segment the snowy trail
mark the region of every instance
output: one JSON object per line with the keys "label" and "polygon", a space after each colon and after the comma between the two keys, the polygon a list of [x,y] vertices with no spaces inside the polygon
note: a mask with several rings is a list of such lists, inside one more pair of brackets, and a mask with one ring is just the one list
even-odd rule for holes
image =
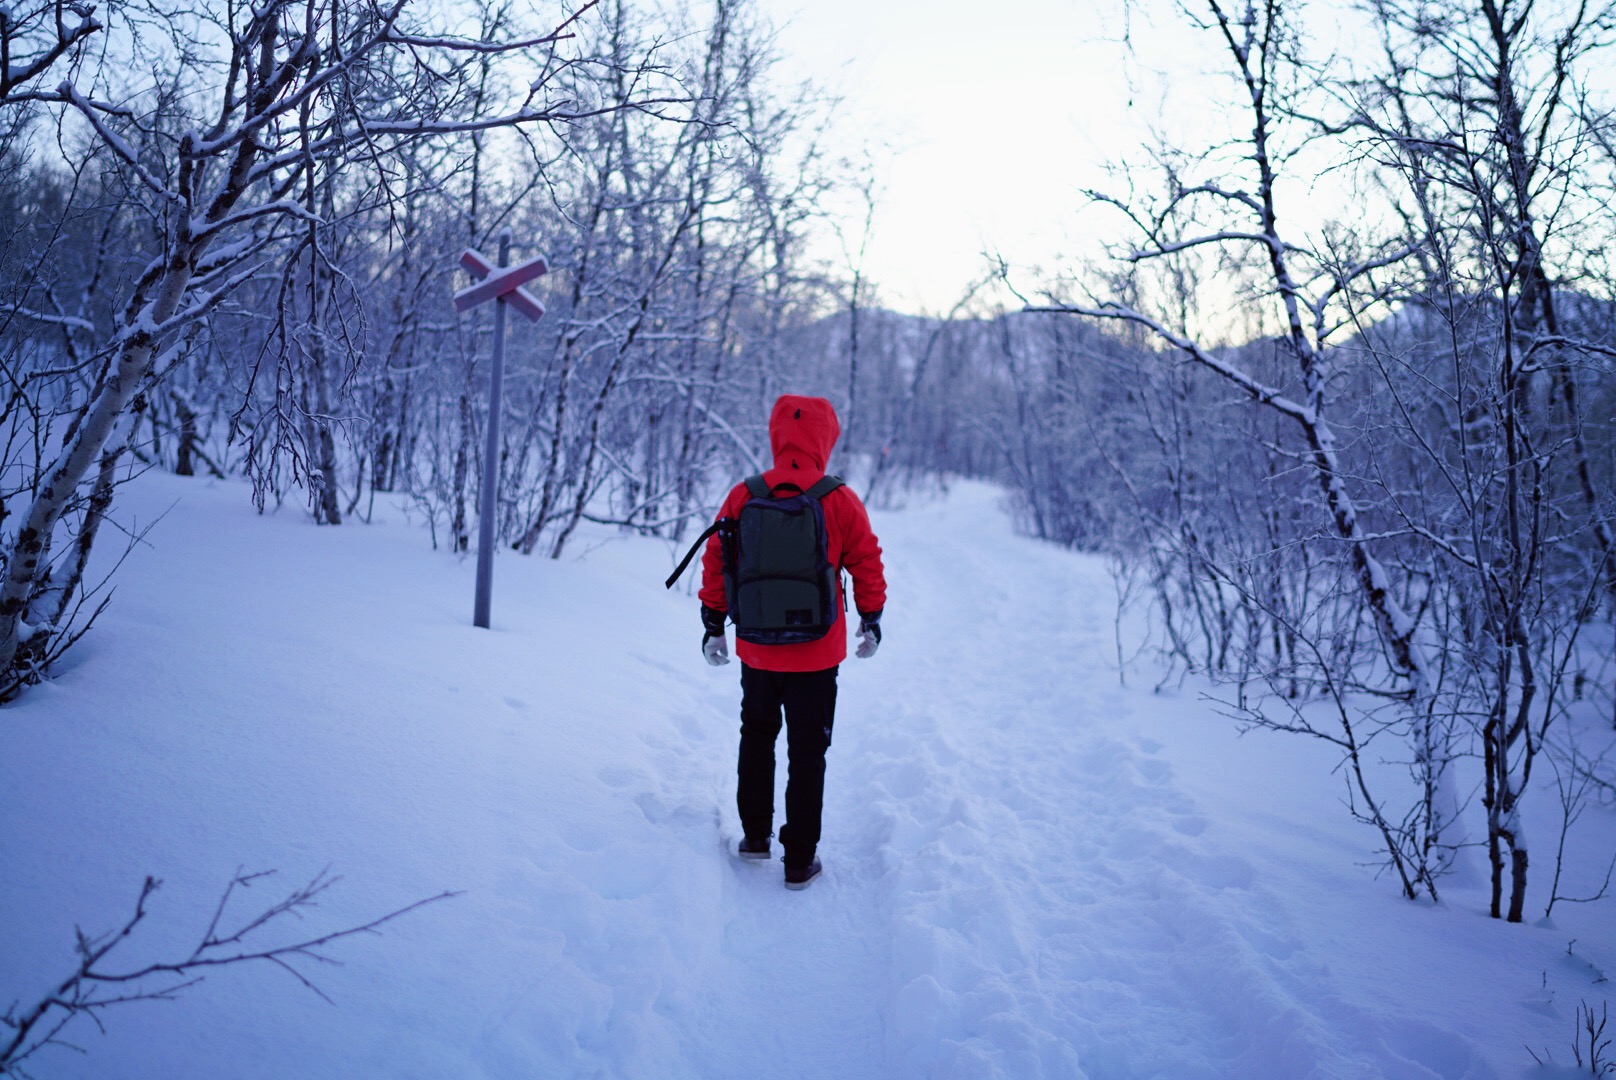
{"label": "snowy trail", "polygon": [[[713,983],[735,991],[716,1011],[732,1024],[686,1031],[685,1053],[711,1077],[754,1076],[763,1063],[800,1062],[778,1075],[1092,1077],[1463,1076],[1473,1063],[1466,1047],[1412,1024],[1402,1039],[1335,1001],[1327,973],[1310,961],[1289,962],[1302,945],[1243,858],[1222,849],[1203,814],[1176,788],[1159,743],[1131,731],[1130,710],[1139,698],[1121,691],[1112,668],[1112,583],[1097,566],[1014,536],[988,489],[879,519],[894,584],[890,638],[874,662],[845,664],[837,736],[827,776],[826,883],[800,898],[779,891],[777,876],[743,865],[724,897],[725,947]],[[761,1052],[732,1049],[735,1030],[767,1032]],[[818,1004],[793,1017],[792,1001],[836,1001],[832,1016]],[[731,791],[725,771],[716,796],[727,809]]]}
{"label": "snowy trail", "polygon": [[[1234,938],[1219,909],[1225,892],[1250,888],[1252,870],[1205,838],[1207,822],[1171,785],[1171,769],[1153,753],[1160,747],[1129,732],[1129,703],[1111,669],[1111,583],[1096,567],[1013,536],[987,491],[904,514],[889,545],[900,577],[954,583],[948,588],[916,588],[915,611],[903,624],[932,629],[909,649],[894,648],[863,746],[851,746],[845,765],[865,782],[888,834],[881,846],[896,909],[893,955],[894,1013],[904,1018],[889,1042],[890,1060],[918,1065],[917,1075],[1081,1076],[1302,1075],[1296,1061],[1236,1061],[1250,1049],[1226,1017],[1205,1013],[1244,981],[1264,988],[1261,959],[1230,949],[1202,960],[1214,970],[1187,971],[1179,946],[1210,931]],[[1247,1015],[1246,1002],[1232,1001],[1231,1016]]]}
{"label": "snowy trail", "polygon": [[[780,889],[778,865],[738,864],[712,846],[701,800],[712,798],[724,843],[733,843],[733,724],[685,723],[683,737],[658,746],[660,786],[698,793],[682,811],[688,849],[718,864],[717,920],[702,943],[678,915],[662,927],[699,991],[665,996],[684,1074],[703,1077],[830,1076],[1134,1077],[1464,1075],[1466,1055],[1426,1067],[1385,1050],[1375,1062],[1339,1045],[1330,1026],[1359,1019],[1337,1008],[1323,1016],[1331,991],[1324,973],[1287,962],[1299,944],[1243,859],[1221,849],[1204,816],[1177,790],[1158,744],[1129,730],[1132,702],[1111,671],[1111,583],[1097,566],[1014,536],[988,489],[967,489],[941,504],[878,517],[893,584],[889,638],[875,661],[844,664],[837,731],[828,766],[824,879],[802,895]],[[724,671],[720,711],[733,717],[738,692]],[[784,796],[784,741],[776,797]]]}
{"label": "snowy trail", "polygon": [[116,926],[143,873],[166,878],[139,956],[190,945],[232,869],[273,867],[302,880],[329,863],[346,877],[314,919],[322,927],[359,920],[449,887],[464,894],[343,949],[318,978],[338,1009],[268,971],[221,971],[175,1005],[108,1013],[106,1035],[81,1033],[90,1055],[56,1054],[41,1076],[97,1078],[609,1078],[613,1080],[1294,1078],[1483,1080],[1568,1014],[1549,989],[1550,973],[1572,994],[1598,993],[1599,912],[1572,931],[1508,929],[1398,902],[1354,864],[1366,840],[1341,818],[1316,762],[1260,744],[1230,750],[1227,727],[1203,702],[1119,685],[1113,666],[1113,588],[1100,563],[1015,536],[990,487],[961,483],[944,499],[874,516],[892,581],[886,639],[876,659],[844,664],[827,780],[823,878],[800,894],[782,888],[780,866],[731,858],[739,670],[701,664],[693,598],[661,593],[668,551],[652,541],[599,543],[572,561],[501,559],[492,634],[468,627],[471,566],[428,550],[415,527],[312,529],[295,513],[258,518],[240,488],[151,476],[131,489],[130,503],[147,519],[178,501],[150,557],[133,564],[82,662],[3,713],[0,857],[0,1001],[25,1000],[61,972],[73,929]]}

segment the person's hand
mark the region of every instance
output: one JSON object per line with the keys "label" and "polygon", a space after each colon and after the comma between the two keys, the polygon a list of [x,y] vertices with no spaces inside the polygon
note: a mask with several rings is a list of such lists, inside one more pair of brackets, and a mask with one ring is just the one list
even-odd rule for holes
{"label": "person's hand", "polygon": [[856,657],[863,659],[871,658],[875,653],[883,637],[879,623],[881,612],[870,614],[861,614],[861,620],[858,630]]}
{"label": "person's hand", "polygon": [[710,666],[722,666],[730,662],[725,637],[725,625],[726,613],[703,605],[701,609],[701,617],[705,633],[702,644],[702,654]]}

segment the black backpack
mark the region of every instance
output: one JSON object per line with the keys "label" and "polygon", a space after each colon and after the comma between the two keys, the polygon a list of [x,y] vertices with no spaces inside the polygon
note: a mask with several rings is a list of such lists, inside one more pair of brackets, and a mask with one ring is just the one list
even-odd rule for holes
{"label": "black backpack", "polygon": [[784,484],[792,490],[776,496],[759,474],[745,480],[750,497],[734,518],[722,518],[700,536],[665,584],[671,588],[708,537],[718,532],[723,548],[724,583],[730,618],[735,624],[737,638],[754,644],[773,645],[805,643],[823,638],[841,617],[837,569],[829,562],[827,533],[821,499],[844,484],[840,478],[826,475],[804,492]]}

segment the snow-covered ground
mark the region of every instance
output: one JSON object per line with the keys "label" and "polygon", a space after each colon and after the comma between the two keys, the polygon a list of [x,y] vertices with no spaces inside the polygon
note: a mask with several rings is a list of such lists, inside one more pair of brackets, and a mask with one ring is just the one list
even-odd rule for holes
{"label": "snow-covered ground", "polygon": [[[244,913],[330,866],[343,878],[303,922],[266,929],[266,943],[348,926],[448,888],[462,893],[330,950],[342,965],[307,969],[333,1005],[269,965],[218,969],[176,1001],[126,1005],[64,1033],[86,1053],[53,1047],[29,1063],[40,1078],[751,1078],[1540,1077],[1526,1047],[1568,1063],[1576,1005],[1615,998],[1601,972],[1616,971],[1616,904],[1559,907],[1552,927],[1488,921],[1479,884],[1451,887],[1443,907],[1407,903],[1367,865],[1374,837],[1346,817],[1328,752],[1290,736],[1236,734],[1191,684],[1157,695],[1147,670],[1120,684],[1114,665],[1112,584],[1100,562],[1014,536],[991,487],[958,483],[947,498],[875,516],[892,583],[884,644],[875,659],[844,664],[826,794],[825,877],[801,894],[782,889],[780,867],[731,859],[738,669],[704,666],[694,600],[660,586],[675,553],[663,542],[593,538],[561,562],[500,556],[491,632],[469,626],[474,563],[429,550],[424,531],[401,520],[318,530],[295,508],[260,518],[239,485],[150,475],[126,490],[118,511],[126,525],[158,523],[121,573],[114,604],[57,677],[0,712],[0,1003],[33,1002],[71,969],[74,926],[101,933],[124,922],[147,873],[164,880],[138,933],[119,950],[125,967],[190,951],[236,868],[279,870],[242,897]],[[1593,849],[1616,847],[1616,811],[1597,806],[1582,823]]]}

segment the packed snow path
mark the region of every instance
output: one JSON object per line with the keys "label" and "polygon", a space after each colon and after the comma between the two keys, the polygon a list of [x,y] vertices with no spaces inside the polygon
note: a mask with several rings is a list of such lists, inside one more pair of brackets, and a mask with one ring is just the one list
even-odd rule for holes
{"label": "packed snow path", "polygon": [[[470,628],[471,563],[427,550],[422,530],[400,523],[315,530],[294,510],[259,518],[238,486],[150,476],[127,491],[123,512],[141,525],[170,510],[123,574],[115,606],[58,678],[0,714],[7,751],[0,762],[0,999],[32,1001],[67,970],[74,925],[96,932],[121,924],[146,873],[165,879],[126,966],[189,951],[233,870],[277,867],[289,886],[331,864],[345,879],[292,935],[352,924],[445,888],[464,893],[333,951],[343,965],[311,970],[334,1009],[271,968],[219,970],[177,1002],[110,1011],[105,1033],[74,1031],[87,1056],[56,1050],[35,1066],[46,1077],[702,1078],[1475,1078],[1517,1074],[1527,1044],[1561,1047],[1578,996],[1595,996],[1600,969],[1580,957],[1612,943],[1596,909],[1572,932],[1492,925],[1467,913],[1404,904],[1360,866],[1372,842],[1344,818],[1325,758],[1294,740],[1240,741],[1195,693],[1154,695],[1138,672],[1124,688],[1114,666],[1113,587],[1101,563],[1015,536],[991,488],[961,483],[947,498],[875,515],[892,583],[884,643],[874,660],[845,663],[825,796],[824,876],[803,893],[784,890],[779,866],[731,858],[739,669],[704,666],[693,597],[662,592],[670,546],[647,540],[601,542],[562,561],[499,559],[492,632]],[[279,897],[261,885],[247,904]]]}
{"label": "packed snow path", "polygon": [[[722,932],[696,980],[715,996],[676,1020],[678,1045],[689,1076],[1258,1077],[1417,1075],[1425,1070],[1375,1036],[1398,1036],[1439,1075],[1464,1075],[1468,1053],[1443,1061],[1446,1040],[1418,1026],[1380,1033],[1333,1004],[1328,978],[1308,963],[1290,964],[1299,942],[1248,863],[1207,836],[1208,822],[1175,787],[1160,744],[1133,731],[1133,695],[1122,693],[1114,666],[1114,587],[1100,564],[1014,537],[992,491],[975,488],[944,503],[878,518],[893,586],[889,636],[874,661],[844,664],[838,724],[827,772],[826,880],[800,896],[780,889],[778,867],[720,866]],[[731,723],[690,733],[697,771],[717,765],[711,791],[732,844]],[[692,806],[688,845],[699,852],[706,832]]]}

